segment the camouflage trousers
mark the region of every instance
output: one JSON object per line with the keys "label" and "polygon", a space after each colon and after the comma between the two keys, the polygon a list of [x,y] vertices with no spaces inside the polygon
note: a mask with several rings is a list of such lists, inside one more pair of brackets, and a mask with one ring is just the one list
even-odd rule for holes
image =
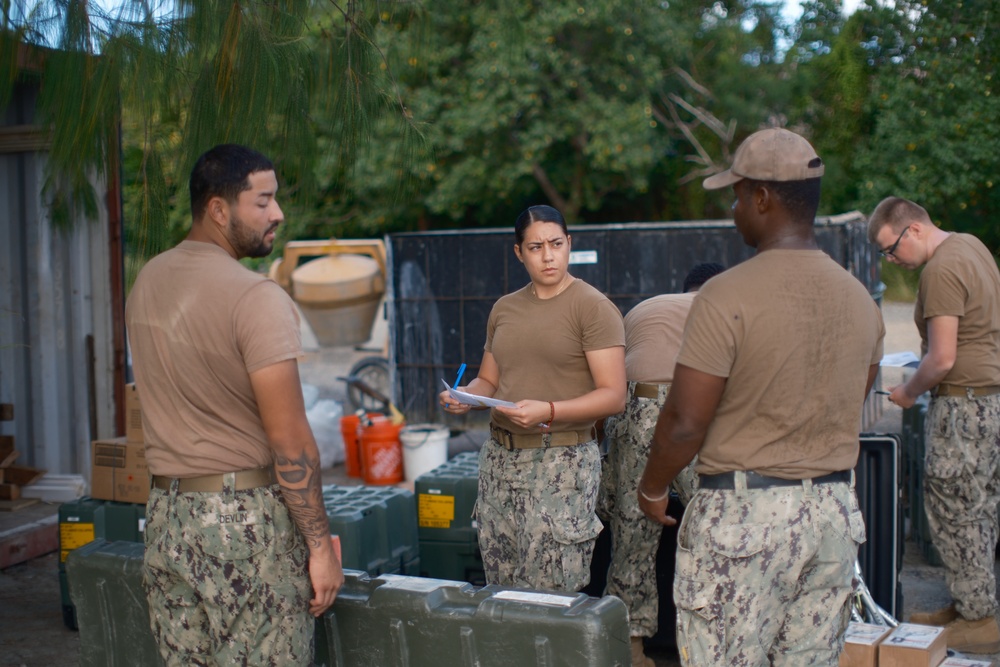
{"label": "camouflage trousers", "polygon": [[687,507],[678,536],[674,597],[678,612],[677,642],[682,664],[687,667],[837,666],[849,617],[849,601],[854,589],[854,565],[859,544],[865,541],[864,521],[852,486],[844,482],[814,485],[807,479],[802,486],[749,490],[710,490],[700,489]]}
{"label": "camouflage trousers", "polygon": [[508,450],[491,438],[484,443],[479,456],[479,488],[476,511],[486,583],[512,587],[568,591],[578,591],[589,583],[593,548],[602,525],[595,513],[600,471],[600,458],[596,440],[575,446],[538,449]]}
{"label": "camouflage trousers", "polygon": [[[647,462],[654,429],[663,403],[669,390],[670,384],[659,385],[657,398],[638,397],[633,394],[635,383],[630,381],[625,412],[605,420],[605,432],[608,443],[608,453],[603,465],[598,515],[609,524],[612,534],[612,551],[605,594],[614,595],[623,600],[629,611],[631,636],[652,637],[658,630],[658,592],[656,576],[656,556],[663,527],[645,517],[638,504],[638,483]],[[675,479],[672,487],[686,505],[696,488],[697,478],[691,463]]]}
{"label": "camouflage trousers", "polygon": [[[144,584],[149,605],[151,627],[166,666],[197,665],[312,665],[315,622],[307,610],[312,589],[307,574],[307,552],[303,539],[292,522],[277,485],[233,492],[230,485],[220,493],[177,493],[175,482],[172,490],[151,489],[148,502],[145,535]],[[233,475],[226,475],[226,484],[233,484]]]}
{"label": "camouflage trousers", "polygon": [[968,620],[976,620],[997,614],[996,581],[994,569],[995,553],[998,536],[998,503],[1000,499],[1000,394],[974,399],[959,397],[935,397],[930,404],[926,421],[925,477],[924,481],[925,505],[932,541],[944,563],[947,583],[958,612]]}

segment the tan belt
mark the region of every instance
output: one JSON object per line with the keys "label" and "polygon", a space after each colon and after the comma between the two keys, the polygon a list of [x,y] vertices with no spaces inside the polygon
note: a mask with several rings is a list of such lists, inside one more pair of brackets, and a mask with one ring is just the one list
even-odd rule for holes
{"label": "tan belt", "polygon": [[503,447],[511,451],[515,450],[573,446],[594,440],[593,430],[587,431],[569,431],[539,434],[515,434],[507,430],[491,424],[490,429],[491,437]]}
{"label": "tan belt", "polygon": [[235,478],[233,490],[238,491],[246,490],[270,485],[275,483],[273,469],[269,467],[248,470],[186,478],[174,478],[156,475],[152,475],[152,488],[164,490],[170,490],[172,482],[176,479],[178,483],[178,492],[182,493],[199,492],[217,493],[223,491],[225,474],[233,474]]}
{"label": "tan belt", "polygon": [[633,396],[642,398],[655,399],[659,398],[659,389],[664,386],[669,387],[670,383],[659,384],[657,383],[652,383],[636,382],[633,391]]}
{"label": "tan belt", "polygon": [[1000,394],[1000,386],[976,387],[965,387],[944,383],[940,383],[934,390],[933,395],[937,397],[956,397],[975,398]]}

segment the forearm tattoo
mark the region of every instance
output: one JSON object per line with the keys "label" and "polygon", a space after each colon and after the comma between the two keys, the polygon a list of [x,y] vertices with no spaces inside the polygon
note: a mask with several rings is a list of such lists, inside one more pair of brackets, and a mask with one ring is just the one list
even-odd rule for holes
{"label": "forearm tattoo", "polygon": [[328,519],[322,499],[322,480],[319,460],[310,460],[304,452],[299,458],[292,459],[279,455],[275,455],[275,469],[285,502],[293,519],[311,550],[330,540]]}

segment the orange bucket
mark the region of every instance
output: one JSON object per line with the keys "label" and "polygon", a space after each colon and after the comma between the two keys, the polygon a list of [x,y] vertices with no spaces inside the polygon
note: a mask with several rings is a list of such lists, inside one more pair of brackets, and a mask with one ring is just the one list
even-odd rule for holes
{"label": "orange bucket", "polygon": [[393,424],[387,417],[377,417],[372,420],[371,426],[361,428],[360,441],[360,453],[364,480],[366,484],[377,485],[387,485],[399,483],[404,479],[402,446],[398,435],[404,424]]}
{"label": "orange bucket", "polygon": [[[345,451],[345,460],[346,474],[350,477],[362,477],[362,467],[359,442],[361,429],[359,415],[351,414],[341,418],[340,425]],[[379,413],[367,413],[370,420],[383,416]]]}

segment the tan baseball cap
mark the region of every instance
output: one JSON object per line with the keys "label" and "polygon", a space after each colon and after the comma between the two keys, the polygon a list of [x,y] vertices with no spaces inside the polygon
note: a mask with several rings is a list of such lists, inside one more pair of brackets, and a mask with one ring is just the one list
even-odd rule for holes
{"label": "tan baseball cap", "polygon": [[731,169],[706,178],[703,184],[705,189],[713,190],[729,186],[745,178],[762,181],[797,181],[820,177],[824,172],[823,162],[809,142],[799,135],[781,128],[769,128],[750,135],[737,149]]}

